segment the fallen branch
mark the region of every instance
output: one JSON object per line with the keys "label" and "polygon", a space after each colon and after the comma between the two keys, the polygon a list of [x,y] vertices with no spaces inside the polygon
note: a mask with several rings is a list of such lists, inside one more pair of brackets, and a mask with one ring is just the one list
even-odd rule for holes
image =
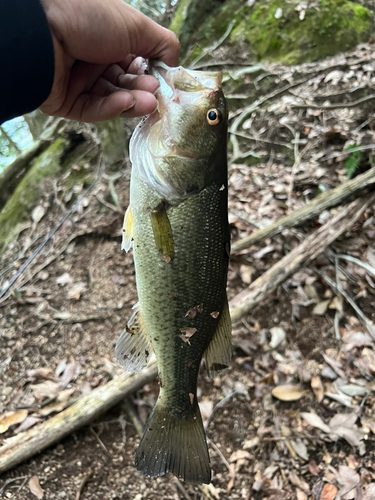
{"label": "fallen branch", "polygon": [[[0,450],[0,474],[13,467],[60,440],[72,432],[85,425],[116,404],[154,379],[157,374],[156,362],[152,362],[145,370],[135,375],[125,374],[81,398],[69,408],[30,430],[8,439]],[[375,203],[375,193],[359,198],[343,209],[334,217],[275,265],[231,301],[230,306],[232,321],[235,322],[266,298],[291,275],[297,271],[306,263],[311,261],[336,239],[351,227],[371,203]]]}
{"label": "fallen branch", "polygon": [[275,235],[286,229],[302,225],[309,220],[316,218],[325,210],[341,204],[350,197],[355,195],[367,188],[375,186],[375,167],[353,179],[348,181],[334,189],[318,196],[312,201],[291,214],[282,218],[263,229],[257,231],[251,235],[236,242],[232,246],[232,253],[236,253],[250,247],[258,242]]}
{"label": "fallen branch", "polygon": [[87,424],[95,418],[119,402],[125,397],[135,392],[155,378],[157,374],[156,362],[152,362],[143,372],[134,375],[126,373],[78,400],[75,404],[39,425],[28,431],[7,439],[0,449],[0,474],[13,467],[60,440],[80,427]]}
{"label": "fallen branch", "polygon": [[334,241],[351,227],[371,204],[375,202],[375,194],[368,194],[354,201],[343,209],[334,217],[314,233],[309,236],[297,247],[256,280],[246,289],[232,299],[230,303],[231,316],[233,322],[238,320],[261,302],[282,284],[287,279],[296,272],[304,265],[313,260],[320,254]]}
{"label": "fallen branch", "polygon": [[375,99],[375,95],[371,95],[367,96],[352,102],[344,103],[340,103],[328,105],[310,104],[297,104],[290,106],[294,109],[311,109],[322,110],[322,111],[326,110],[330,110],[346,108],[352,108],[358,106],[363,103]]}

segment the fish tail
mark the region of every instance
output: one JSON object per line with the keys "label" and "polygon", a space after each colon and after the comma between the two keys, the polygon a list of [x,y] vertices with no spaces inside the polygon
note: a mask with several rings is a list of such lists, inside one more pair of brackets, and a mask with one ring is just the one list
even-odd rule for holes
{"label": "fish tail", "polygon": [[211,468],[205,434],[198,404],[196,398],[188,415],[183,417],[176,417],[159,402],[155,406],[148,420],[144,434],[136,453],[135,464],[138,470],[147,476],[154,478],[170,472],[179,478],[190,482],[210,484],[211,478]]}

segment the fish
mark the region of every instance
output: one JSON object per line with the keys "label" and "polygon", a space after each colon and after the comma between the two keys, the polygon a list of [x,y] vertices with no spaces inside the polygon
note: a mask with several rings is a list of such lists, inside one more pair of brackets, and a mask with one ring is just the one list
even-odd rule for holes
{"label": "fish", "polygon": [[170,472],[184,481],[210,484],[211,468],[205,433],[197,399],[197,377],[203,355],[210,379],[214,378],[231,364],[231,324],[226,289],[230,244],[228,217],[227,129],[228,116],[227,103],[221,87],[222,74],[215,72],[196,71],[178,67],[170,67],[156,60],[149,71],[161,82],[157,93],[158,109],[141,121],[133,133],[129,147],[132,166],[130,185],[130,202],[124,218],[122,249],[128,251],[133,248],[138,302],[126,327],[117,341],[115,355],[120,365],[129,372],[138,372],[145,367],[154,352],[157,361],[160,389],[157,401],[149,417],[135,457],[135,467],[146,476],[154,478]]}

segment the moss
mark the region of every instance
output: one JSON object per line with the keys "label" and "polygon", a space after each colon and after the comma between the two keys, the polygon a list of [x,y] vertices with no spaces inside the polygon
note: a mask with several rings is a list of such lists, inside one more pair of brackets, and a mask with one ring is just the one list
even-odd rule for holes
{"label": "moss", "polygon": [[0,213],[0,226],[1,230],[0,253],[1,255],[9,243],[15,238],[19,231],[21,223],[30,212],[31,207],[40,200],[42,191],[43,181],[57,173],[60,169],[60,159],[63,152],[65,143],[64,139],[60,138],[53,143],[50,147],[43,152],[23,178],[15,190],[13,195]]}
{"label": "moss", "polygon": [[[277,61],[292,64],[318,60],[352,48],[357,44],[368,39],[375,24],[374,19],[374,14],[364,7],[347,0],[320,0],[319,8],[307,8],[304,21],[299,20],[299,14],[295,9],[299,1],[287,3],[283,0],[272,0],[257,2],[253,7],[249,7],[238,0],[226,0],[228,1],[203,24],[196,35],[190,37],[189,43],[197,43],[201,50],[208,47],[221,37],[227,28],[230,21],[234,19],[235,23],[231,33],[227,40],[234,51],[240,46],[242,51],[244,42],[248,45],[249,54],[253,59],[262,60]],[[275,15],[278,8],[282,8],[282,16],[276,20]],[[190,63],[193,58],[189,57]]]}
{"label": "moss", "polygon": [[182,0],[169,27],[169,29],[173,31],[177,36],[179,36],[183,27],[184,24],[187,17],[188,9],[189,5],[191,2],[191,0]]}

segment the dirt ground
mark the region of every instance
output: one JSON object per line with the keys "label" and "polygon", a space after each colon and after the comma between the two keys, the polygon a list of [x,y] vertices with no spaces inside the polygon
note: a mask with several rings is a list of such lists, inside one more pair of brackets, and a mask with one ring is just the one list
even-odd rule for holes
{"label": "dirt ground", "polygon": [[[132,464],[139,437],[129,413],[130,406],[144,423],[157,398],[158,384],[154,381],[95,421],[0,477],[0,498],[19,500],[41,498],[75,500],[207,499],[290,500],[375,499],[375,343],[350,305],[336,296],[314,268],[306,267],[287,280],[276,292],[233,327],[233,360],[231,368],[222,376],[210,382],[202,365],[199,381],[199,394],[203,419],[209,419],[207,431],[213,476],[211,486],[202,486],[179,483],[172,475],[153,480],[143,477]],[[128,200],[130,166],[124,163],[121,177],[115,185],[121,209],[117,211],[111,200],[107,181],[103,177],[28,268],[11,295],[0,303],[0,449],[9,437],[50,417],[122,372],[114,360],[114,345],[137,299],[132,255],[120,251],[122,219]],[[245,88],[233,90],[233,82],[227,83],[233,119],[250,104],[242,95],[252,95],[251,101],[280,91],[254,109],[238,130],[249,138],[241,139],[236,156],[230,151],[229,181],[231,230],[234,241],[302,206],[318,193],[346,181],[348,146],[360,148],[360,154],[351,158],[356,164],[356,175],[372,166],[371,150],[362,147],[374,144],[375,101],[370,99],[355,106],[324,110],[292,107],[307,104],[324,106],[366,98],[375,93],[375,62],[373,45],[364,45],[352,52],[317,64],[295,68],[267,67],[265,72],[245,76]],[[313,263],[316,268],[337,280],[371,322],[375,322],[375,277],[370,273],[375,266],[375,209],[371,206],[355,225]],[[301,228],[286,231],[235,256],[230,264],[228,294],[231,299],[339,210],[335,208]],[[53,186],[47,185],[44,199],[40,203],[46,214],[37,224],[29,224],[3,259],[0,288],[62,216],[61,204],[49,204]],[[1,416],[7,412],[16,422],[4,432]],[[348,256],[357,260],[339,260],[336,276],[332,253]]]}

